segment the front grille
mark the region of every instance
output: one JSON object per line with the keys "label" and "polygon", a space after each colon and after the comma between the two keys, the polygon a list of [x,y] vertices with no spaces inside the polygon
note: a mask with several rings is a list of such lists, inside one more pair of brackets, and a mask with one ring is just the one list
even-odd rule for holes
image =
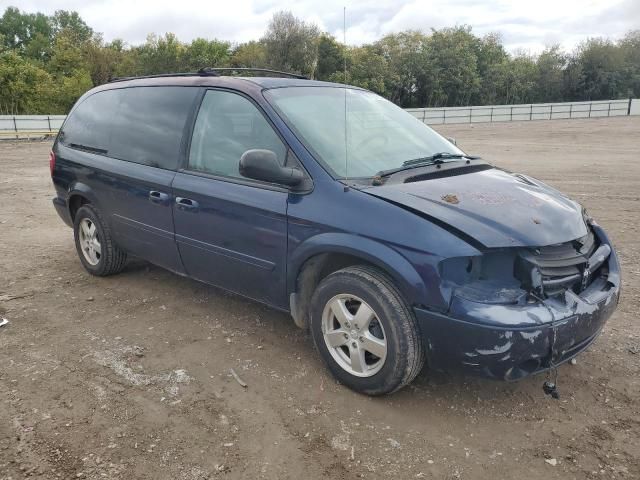
{"label": "front grille", "polygon": [[545,297],[550,297],[563,293],[570,288],[576,295],[587,288],[596,276],[610,253],[610,248],[605,245],[599,245],[590,228],[588,234],[581,238],[570,242],[533,249],[523,249],[517,256],[515,266],[515,275],[522,283],[524,289]]}

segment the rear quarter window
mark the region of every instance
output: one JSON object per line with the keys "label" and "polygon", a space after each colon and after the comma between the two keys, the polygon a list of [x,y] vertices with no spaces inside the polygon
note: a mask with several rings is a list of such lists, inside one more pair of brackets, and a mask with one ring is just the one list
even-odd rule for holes
{"label": "rear quarter window", "polygon": [[63,128],[62,143],[68,146],[106,155],[113,158],[165,169],[176,170],[179,161],[181,144],[187,119],[193,108],[199,89],[192,87],[170,87],[133,87],[102,91],[87,98],[74,110]]}
{"label": "rear quarter window", "polygon": [[70,113],[63,126],[59,139],[62,144],[70,147],[90,151],[94,153],[107,154],[109,149],[111,131],[113,120],[117,115],[119,96],[117,90],[110,90],[93,94],[85,99]]}

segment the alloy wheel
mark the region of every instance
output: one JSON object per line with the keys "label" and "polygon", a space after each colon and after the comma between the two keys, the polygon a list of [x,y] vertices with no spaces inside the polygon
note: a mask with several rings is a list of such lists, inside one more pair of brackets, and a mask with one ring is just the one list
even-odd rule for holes
{"label": "alloy wheel", "polygon": [[82,252],[85,259],[90,265],[95,266],[99,263],[102,254],[101,245],[96,226],[89,218],[83,218],[79,224],[79,241]]}
{"label": "alloy wheel", "polygon": [[352,375],[359,377],[369,377],[378,373],[383,366],[387,355],[387,343],[384,329],[375,312],[368,304],[358,297],[347,294],[341,294],[330,299],[324,309],[322,319],[322,332],[325,343],[334,360],[346,371]]}

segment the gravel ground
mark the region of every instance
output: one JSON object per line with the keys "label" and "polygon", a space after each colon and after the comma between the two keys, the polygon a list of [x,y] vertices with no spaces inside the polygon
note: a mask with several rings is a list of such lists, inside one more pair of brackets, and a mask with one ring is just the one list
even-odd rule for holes
{"label": "gravel ground", "polygon": [[[104,279],[91,277],[80,267],[70,230],[58,218],[50,202],[53,190],[48,173],[49,142],[0,143],[0,315],[11,322],[0,329],[0,478],[206,479],[215,477],[284,479],[357,478],[526,478],[531,479],[640,478],[640,327],[637,316],[640,305],[639,227],[640,195],[640,117],[435,127],[467,149],[501,166],[536,176],[583,202],[614,239],[622,261],[624,286],[621,305],[593,346],[572,364],[559,368],[560,401],[542,394],[543,375],[512,384],[424,371],[412,385],[394,395],[375,399],[357,395],[336,383],[324,368],[307,333],[297,329],[286,315],[138,261],[131,263],[123,274]],[[231,367],[249,386],[245,389],[229,374]]]}

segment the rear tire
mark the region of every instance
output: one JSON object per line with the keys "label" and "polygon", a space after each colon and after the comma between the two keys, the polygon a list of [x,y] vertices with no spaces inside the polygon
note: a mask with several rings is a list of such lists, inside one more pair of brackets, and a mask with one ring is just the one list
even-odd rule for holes
{"label": "rear tire", "polygon": [[413,312],[389,277],[377,269],[366,266],[351,266],[331,274],[321,281],[311,299],[310,316],[311,333],[316,347],[330,370],[339,381],[355,391],[370,395],[381,395],[395,392],[412,381],[421,370],[425,361],[425,351]]}
{"label": "rear tire", "polygon": [[97,276],[108,276],[119,272],[126,266],[127,254],[117,246],[113,240],[109,227],[95,207],[90,204],[84,204],[76,213],[74,220],[74,235],[77,252],[84,267],[90,274]]}

